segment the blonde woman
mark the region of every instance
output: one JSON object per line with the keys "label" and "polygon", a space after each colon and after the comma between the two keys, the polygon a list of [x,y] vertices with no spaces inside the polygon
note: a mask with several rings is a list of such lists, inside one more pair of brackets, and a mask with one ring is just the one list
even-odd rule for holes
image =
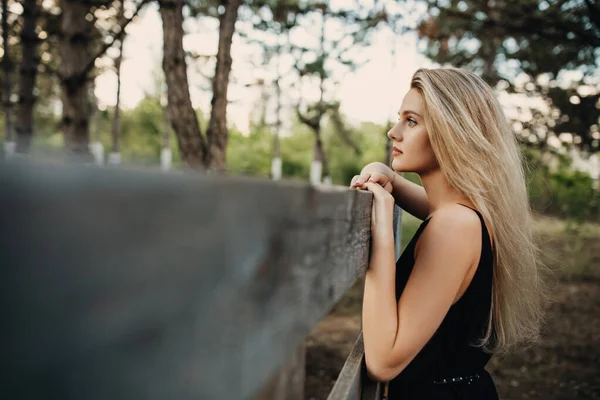
{"label": "blonde woman", "polygon": [[[386,134],[393,143],[392,169],[381,163],[371,163],[352,179],[351,187],[370,191],[374,194],[372,214],[372,252],[365,280],[362,317],[366,366],[370,377],[387,383],[389,399],[498,399],[495,385],[485,366],[493,354],[503,353],[517,343],[530,342],[536,339],[542,319],[544,292],[536,246],[532,238],[532,213],[529,206],[522,161],[516,139],[491,88],[475,74],[456,68],[419,69],[413,76],[410,89],[403,99],[397,124]],[[394,203],[423,221],[396,263],[395,259],[392,222]],[[395,172],[411,171],[418,174],[424,186],[412,183]]]}

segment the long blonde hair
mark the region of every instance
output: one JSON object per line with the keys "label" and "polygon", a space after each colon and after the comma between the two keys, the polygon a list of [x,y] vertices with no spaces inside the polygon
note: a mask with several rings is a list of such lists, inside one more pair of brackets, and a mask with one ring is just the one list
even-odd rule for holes
{"label": "long blonde hair", "polygon": [[548,293],[544,273],[546,266],[540,261],[539,248],[534,240],[534,223],[526,186],[525,160],[518,146],[518,142],[500,105],[489,85],[473,73],[458,68],[440,68],[436,69],[419,69],[412,78],[411,87],[421,92],[424,105],[424,118],[433,151],[449,185],[471,200],[486,219],[494,237],[492,304],[487,332],[477,345],[490,352],[503,353],[516,344],[531,343],[538,338]]}

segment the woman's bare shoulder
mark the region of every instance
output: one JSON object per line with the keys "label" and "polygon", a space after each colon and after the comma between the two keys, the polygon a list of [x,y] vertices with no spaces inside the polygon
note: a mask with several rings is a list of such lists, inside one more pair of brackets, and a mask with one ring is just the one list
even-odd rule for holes
{"label": "woman's bare shoulder", "polygon": [[417,256],[420,250],[426,247],[430,249],[446,245],[451,246],[459,246],[468,252],[477,253],[481,246],[479,238],[481,237],[481,225],[478,215],[472,210],[458,204],[450,204],[439,208],[430,217],[426,227],[416,243],[415,250],[415,256]]}

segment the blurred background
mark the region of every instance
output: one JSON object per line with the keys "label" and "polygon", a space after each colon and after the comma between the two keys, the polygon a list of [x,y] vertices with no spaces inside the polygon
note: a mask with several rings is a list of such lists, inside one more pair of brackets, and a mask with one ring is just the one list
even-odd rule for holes
{"label": "blurred background", "polygon": [[[165,170],[202,169],[230,174],[344,185],[370,161],[389,163],[390,149],[386,133],[393,123],[413,73],[420,67],[455,66],[475,71],[494,88],[525,154],[530,199],[537,216],[537,228],[546,263],[556,271],[556,300],[539,346],[493,362],[492,369],[502,398],[600,399],[600,5],[594,0],[415,0],[411,1],[195,0],[2,0],[1,94],[2,150],[3,158],[32,158],[49,162],[77,161],[109,168],[130,166]],[[307,364],[307,398],[326,397],[360,329],[361,281],[357,284],[310,336]],[[403,246],[408,242],[420,222],[406,213],[403,222]],[[404,176],[419,183],[414,173]]]}

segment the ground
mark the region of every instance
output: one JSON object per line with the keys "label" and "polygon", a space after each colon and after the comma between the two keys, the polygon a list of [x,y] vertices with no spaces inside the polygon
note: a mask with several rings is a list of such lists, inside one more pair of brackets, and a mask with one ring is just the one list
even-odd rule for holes
{"label": "ground", "polygon": [[[549,307],[539,342],[528,348],[501,358],[492,358],[487,368],[493,377],[502,400],[528,399],[567,400],[579,399],[583,400],[600,399],[600,225],[587,225],[568,231],[564,222],[553,218],[539,218],[536,223],[536,229],[543,254],[543,260],[555,273],[552,283],[553,301]],[[305,399],[326,399],[360,331],[360,316],[362,289],[362,280],[358,280],[330,314],[320,321],[307,340]],[[404,244],[411,237],[418,222],[407,216],[403,225]]]}

